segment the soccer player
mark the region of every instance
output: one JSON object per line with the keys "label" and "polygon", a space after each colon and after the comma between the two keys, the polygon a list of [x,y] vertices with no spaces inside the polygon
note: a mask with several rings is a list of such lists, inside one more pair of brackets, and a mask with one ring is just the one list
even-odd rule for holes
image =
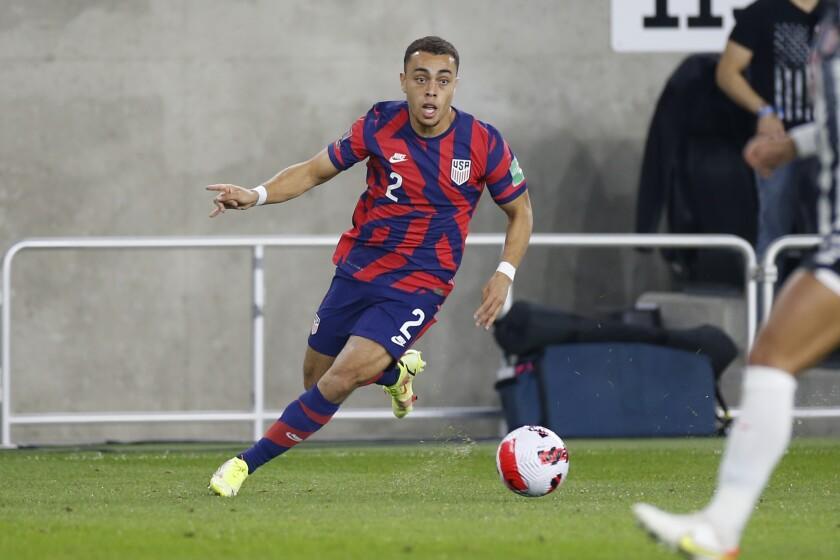
{"label": "soccer player", "polygon": [[783,289],[776,305],[749,355],[744,381],[741,413],[732,428],[720,468],[717,489],[709,504],[700,511],[685,515],[670,514],[647,504],[636,504],[633,511],[641,524],[661,542],[695,559],[733,559],[737,557],[741,535],[770,476],[790,442],[796,377],[805,369],[817,363],[840,344],[840,163],[838,159],[840,120],[840,14],[836,2],[831,2],[819,31],[812,63],[815,91],[815,122],[790,130],[787,135],[755,137],[745,148],[745,159],[760,173],[766,175],[797,157],[819,154],[821,165],[819,180],[821,191],[818,210],[823,244],[810,262],[793,276]]}
{"label": "soccer player", "polygon": [[303,363],[304,393],[288,405],[266,434],[249,449],[222,464],[211,478],[210,488],[220,496],[234,497],[249,474],[304,440],[328,422],[345,399],[357,388],[377,381],[391,394],[394,413],[400,418],[411,410],[414,397],[411,378],[425,366],[419,353],[409,349],[435,321],[435,315],[453,287],[453,279],[462,258],[469,223],[485,186],[509,220],[501,262],[485,285],[474,318],[477,326],[489,329],[500,310],[529,243],[532,226],[532,213],[523,172],[510,148],[496,129],[451,105],[458,80],[459,56],[452,44],[438,37],[423,37],[406,48],[400,82],[407,101],[379,102],[357,120],[346,134],[307,161],[290,166],[253,190],[227,184],[206,187],[216,193],[211,218],[230,209],[244,210],[264,204],[285,202],[328,180],[363,159],[367,159],[367,187],[359,199],[352,218],[353,227],[343,234],[332,258],[337,267],[332,283],[316,314]]}

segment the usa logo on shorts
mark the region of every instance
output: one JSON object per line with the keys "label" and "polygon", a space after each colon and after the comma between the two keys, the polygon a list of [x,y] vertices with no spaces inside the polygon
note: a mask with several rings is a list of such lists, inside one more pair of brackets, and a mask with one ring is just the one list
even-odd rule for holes
{"label": "usa logo on shorts", "polygon": [[471,160],[453,159],[451,166],[451,172],[450,176],[452,181],[459,186],[464,184],[469,179],[471,166]]}

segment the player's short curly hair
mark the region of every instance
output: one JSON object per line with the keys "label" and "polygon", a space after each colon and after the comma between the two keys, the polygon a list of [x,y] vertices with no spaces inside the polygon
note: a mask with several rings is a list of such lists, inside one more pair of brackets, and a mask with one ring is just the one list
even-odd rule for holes
{"label": "player's short curly hair", "polygon": [[415,40],[407,47],[404,57],[404,69],[410,57],[415,53],[420,51],[436,55],[450,55],[454,60],[457,72],[459,65],[459,55],[455,47],[449,42],[437,36],[427,36]]}

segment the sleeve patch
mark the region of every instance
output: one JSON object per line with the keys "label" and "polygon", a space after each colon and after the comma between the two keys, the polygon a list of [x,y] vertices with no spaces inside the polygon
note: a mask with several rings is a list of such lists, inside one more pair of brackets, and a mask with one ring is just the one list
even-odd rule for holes
{"label": "sleeve patch", "polygon": [[514,157],[511,162],[510,168],[509,170],[511,175],[512,181],[513,186],[518,187],[525,179],[524,174],[516,157]]}

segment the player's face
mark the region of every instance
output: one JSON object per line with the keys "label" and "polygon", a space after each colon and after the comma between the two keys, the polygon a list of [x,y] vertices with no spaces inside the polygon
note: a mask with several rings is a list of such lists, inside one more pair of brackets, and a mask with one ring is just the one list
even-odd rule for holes
{"label": "player's face", "polygon": [[422,136],[434,136],[443,132],[448,128],[454,117],[451,107],[457,81],[457,71],[454,58],[449,55],[435,55],[418,50],[409,59],[405,68],[405,72],[400,74],[401,86],[407,98],[412,126]]}

